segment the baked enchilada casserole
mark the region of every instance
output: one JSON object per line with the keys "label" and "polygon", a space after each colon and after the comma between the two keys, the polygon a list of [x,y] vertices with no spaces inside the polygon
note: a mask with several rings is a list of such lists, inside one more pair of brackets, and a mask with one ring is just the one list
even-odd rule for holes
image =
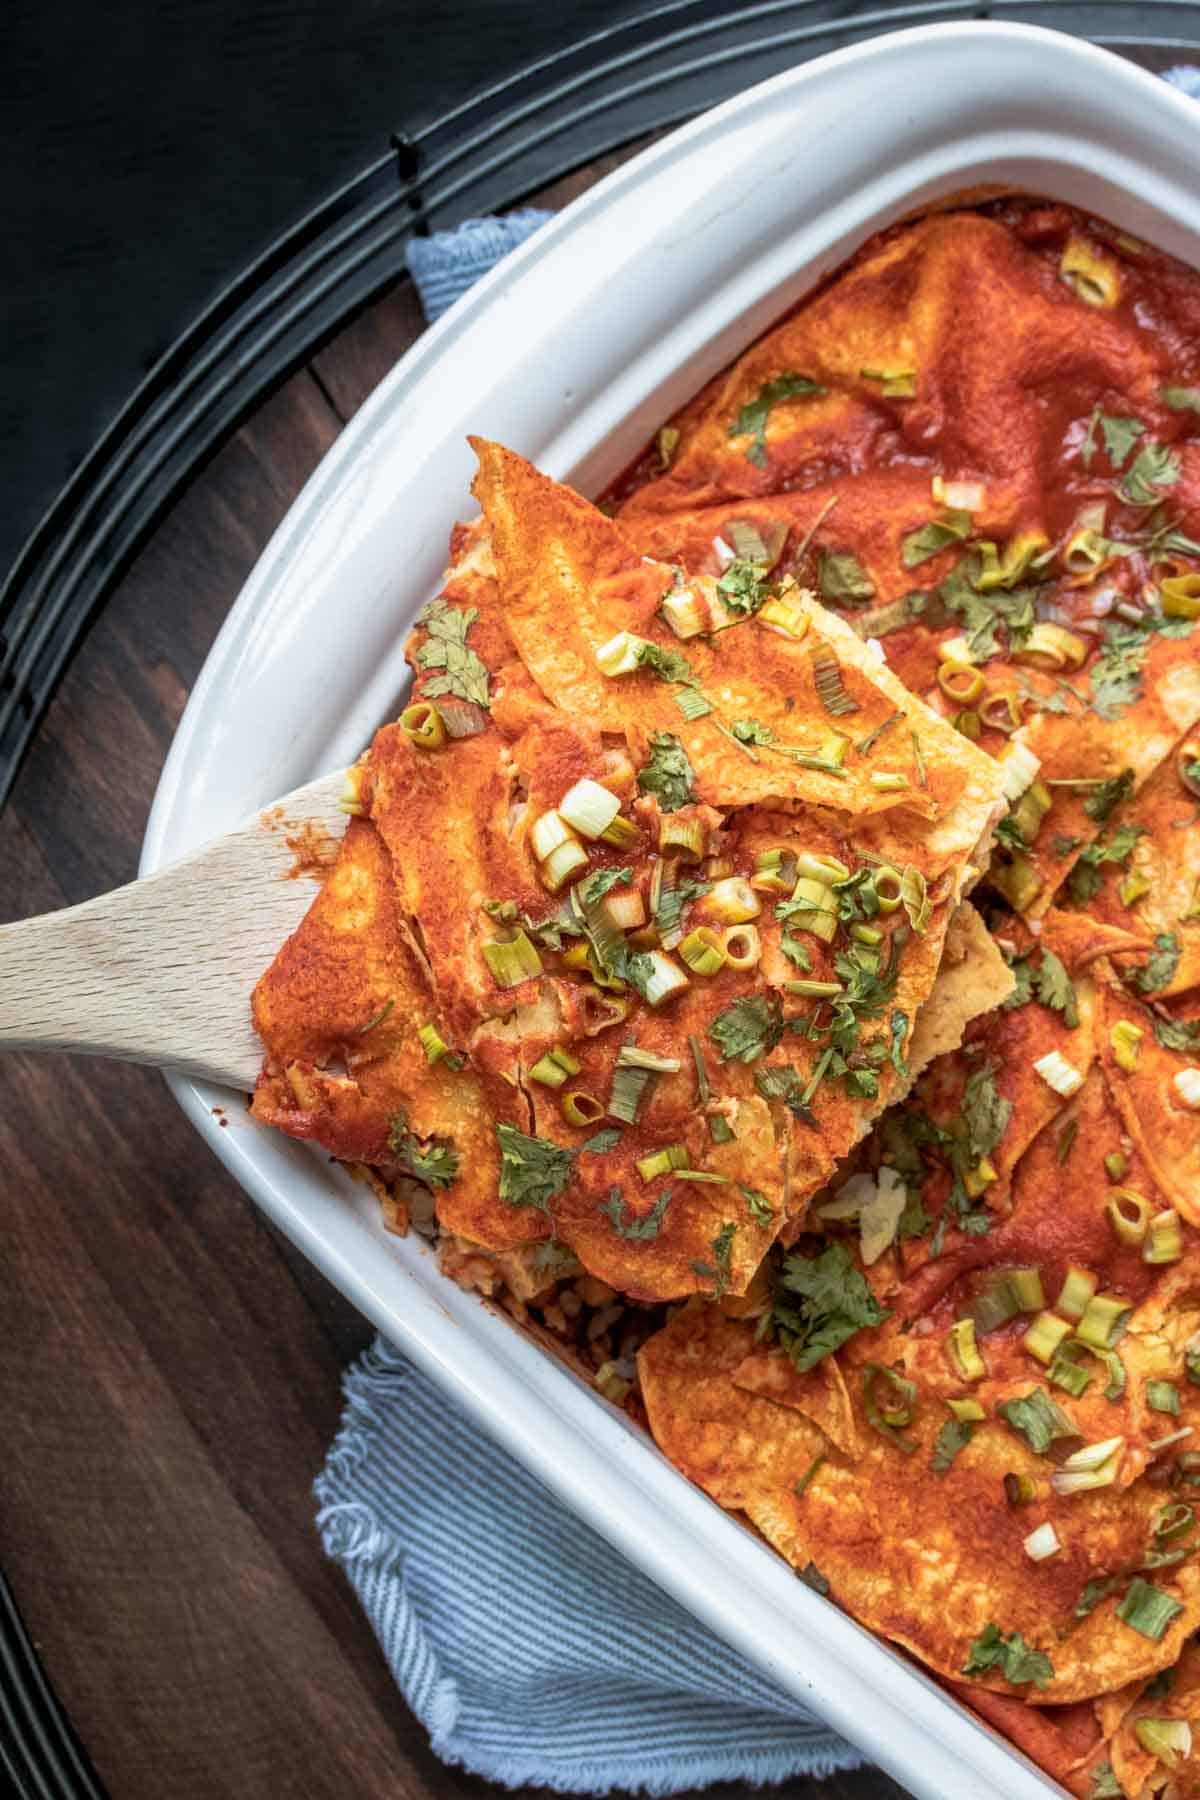
{"label": "baked enchilada casserole", "polygon": [[376,1188],[389,1226],[436,1237],[446,1271],[488,1295],[640,1422],[682,1472],[771,1543],[811,1585],[915,1657],[1078,1796],[1200,1795],[1200,1655],[1200,1192],[1200,540],[1200,277],[1149,246],[1057,204],[1011,197],[911,220],[879,235],[668,423],[598,507],[506,449],[477,441],[479,519],[455,529],[444,587],[413,630],[411,701],[349,774],[341,850],[310,911],[255,990],[254,1017],[266,1049],[253,1115],[346,1161]]}

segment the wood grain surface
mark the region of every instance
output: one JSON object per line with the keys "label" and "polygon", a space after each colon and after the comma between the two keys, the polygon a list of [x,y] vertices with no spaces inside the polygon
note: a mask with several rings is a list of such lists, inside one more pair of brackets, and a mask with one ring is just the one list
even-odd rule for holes
{"label": "wood grain surface", "polygon": [[[134,1066],[24,1054],[0,1058],[0,1156],[4,1196],[5,1290],[0,1396],[7,1450],[0,1462],[0,1557],[51,1679],[113,1800],[420,1799],[487,1794],[486,1784],[438,1764],[395,1688],[349,1588],[318,1547],[310,1488],[339,1419],[341,1370],[369,1340],[368,1326],[261,1218],[192,1132],[154,1072]],[[270,532],[343,423],[421,327],[412,293],[402,284],[278,393],[206,468],[139,558],[79,652],[0,823],[0,920],[76,903],[131,878],[161,761],[208,646]],[[875,1770],[787,1786],[790,1800],[889,1800],[903,1791]],[[727,1785],[709,1791],[721,1800],[752,1791]]]}

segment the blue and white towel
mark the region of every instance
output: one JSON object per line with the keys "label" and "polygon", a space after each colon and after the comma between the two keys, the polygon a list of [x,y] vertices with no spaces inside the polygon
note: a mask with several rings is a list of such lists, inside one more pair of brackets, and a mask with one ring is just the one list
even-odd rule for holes
{"label": "blue and white towel", "polygon": [[[401,1690],[441,1758],[497,1783],[543,1785],[558,1792],[603,1794],[617,1788],[664,1795],[722,1780],[778,1783],[798,1774],[821,1775],[860,1764],[859,1754],[752,1669],[582,1524],[382,1340],[347,1375],[344,1423],[316,1486],[323,1543],[353,1584]],[[552,215],[525,209],[410,242],[407,262],[430,322]],[[1166,76],[1183,91],[1200,98],[1200,69],[1181,66]]]}

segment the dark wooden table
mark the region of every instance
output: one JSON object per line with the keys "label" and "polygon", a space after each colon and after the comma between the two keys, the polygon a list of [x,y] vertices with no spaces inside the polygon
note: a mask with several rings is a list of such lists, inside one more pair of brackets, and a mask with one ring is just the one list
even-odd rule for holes
{"label": "dark wooden table", "polygon": [[[482,1795],[487,1785],[438,1763],[396,1689],[348,1586],[318,1546],[311,1486],[339,1420],[341,1372],[372,1335],[363,1319],[271,1229],[192,1132],[154,1072],[92,1060],[0,1058],[0,1165],[3,1169],[5,1264],[0,1400],[7,1451],[0,1461],[0,1557],[51,1680],[113,1800],[286,1800]],[[352,413],[423,327],[412,291],[404,282],[270,399],[193,483],[123,581],[68,673],[0,825],[0,920],[75,903],[131,878],[161,765],[190,688],[227,610],[294,495]],[[885,1800],[903,1791],[875,1770],[789,1785],[789,1800]],[[556,205],[587,182],[578,176],[542,198]]]}

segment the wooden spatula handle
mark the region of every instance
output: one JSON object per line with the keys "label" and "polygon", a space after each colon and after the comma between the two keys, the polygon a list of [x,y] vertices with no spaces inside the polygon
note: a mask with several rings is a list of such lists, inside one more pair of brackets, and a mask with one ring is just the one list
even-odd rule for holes
{"label": "wooden spatula handle", "polygon": [[309,846],[339,836],[346,821],[336,805],[344,780],[339,773],[295,792],[244,827],[167,869],[77,906],[0,928],[0,1048],[68,1051],[149,1063],[244,1089],[252,1088],[263,1053],[249,1018],[252,986],[306,910],[314,890],[297,865],[296,842],[302,837]]}

